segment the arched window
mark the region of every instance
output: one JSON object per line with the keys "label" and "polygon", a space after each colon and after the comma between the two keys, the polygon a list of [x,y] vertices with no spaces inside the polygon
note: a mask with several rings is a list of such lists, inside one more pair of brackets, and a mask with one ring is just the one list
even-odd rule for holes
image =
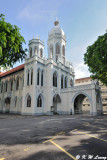
{"label": "arched window", "polygon": [[67,88],[67,77],[65,77],[65,88]]}
{"label": "arched window", "polygon": [[16,90],[20,89],[19,88],[19,76],[16,81]]}
{"label": "arched window", "polygon": [[38,54],[38,50],[35,46],[34,53],[37,55]]}
{"label": "arched window", "polygon": [[20,106],[22,109],[22,103],[23,97],[21,97],[20,100]]}
{"label": "arched window", "polygon": [[56,54],[60,54],[60,46],[57,42],[56,47]]}
{"label": "arched window", "polygon": [[37,85],[39,85],[39,78],[40,72],[38,68],[37,75]]}
{"label": "arched window", "polygon": [[30,57],[32,57],[32,48],[30,48]]}
{"label": "arched window", "polygon": [[28,69],[27,78],[27,85],[29,85],[29,71]]}
{"label": "arched window", "polygon": [[14,100],[14,107],[18,106],[17,105],[17,95]]}
{"label": "arched window", "polygon": [[50,49],[50,55],[54,56],[53,55],[53,46],[51,44]]}
{"label": "arched window", "polygon": [[8,82],[6,82],[5,85],[5,92],[7,92],[8,84]]}
{"label": "arched window", "polygon": [[40,56],[42,59],[43,55],[43,51],[41,47],[40,52]]}
{"label": "arched window", "polygon": [[31,86],[33,83],[33,68],[31,71]]}
{"label": "arched window", "polygon": [[1,85],[1,93],[3,93],[3,82]]}
{"label": "arched window", "polygon": [[63,85],[63,74],[61,77],[61,89],[64,88]]}
{"label": "arched window", "polygon": [[54,72],[53,77],[53,86],[56,87],[57,87],[57,76],[56,72]]}
{"label": "arched window", "polygon": [[31,107],[31,99],[30,94],[27,98],[27,107]]}
{"label": "arched window", "polygon": [[43,86],[43,70],[41,73],[41,86]]}
{"label": "arched window", "polygon": [[10,88],[12,92],[13,88],[13,79],[11,82],[11,88]]}
{"label": "arched window", "polygon": [[70,82],[71,88],[73,85],[73,80],[71,78]]}
{"label": "arched window", "polygon": [[65,46],[63,44],[62,49],[62,55],[65,56]]}
{"label": "arched window", "polygon": [[39,95],[37,101],[37,107],[42,107],[42,99],[41,95]]}

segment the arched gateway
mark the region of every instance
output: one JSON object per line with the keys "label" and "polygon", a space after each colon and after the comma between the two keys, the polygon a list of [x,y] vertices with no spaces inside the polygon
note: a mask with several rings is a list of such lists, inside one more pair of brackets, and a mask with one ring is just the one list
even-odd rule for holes
{"label": "arched gateway", "polygon": [[[88,113],[88,114],[92,112],[92,100],[90,96],[86,93],[82,91],[80,92],[79,92],[73,97],[73,101],[74,105],[73,103],[74,107],[74,112],[75,114],[84,113]],[[89,106],[85,106],[84,108],[83,103],[83,102],[86,97],[87,97],[87,98],[89,102]]]}
{"label": "arched gateway", "polygon": [[[67,112],[66,113],[69,114],[83,113],[86,112],[92,115],[96,115],[101,114],[103,113],[102,106],[102,102],[101,98],[100,89],[98,84],[97,81],[93,81],[92,83],[87,85],[75,86],[71,88],[70,87],[67,91],[66,89],[62,91],[61,92],[62,107],[64,111],[65,112],[64,108],[65,108],[66,105]],[[82,104],[83,104],[83,100],[85,99],[86,96],[88,101],[89,99],[89,103],[90,105],[85,109]],[[67,99],[67,103],[65,105],[64,101],[65,103]],[[64,106],[62,105],[64,104]]]}

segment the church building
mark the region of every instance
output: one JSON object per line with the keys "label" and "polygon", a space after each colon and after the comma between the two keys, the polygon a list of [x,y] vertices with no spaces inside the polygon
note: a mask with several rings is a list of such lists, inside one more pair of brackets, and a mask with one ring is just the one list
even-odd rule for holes
{"label": "church building", "polygon": [[66,60],[66,36],[64,32],[59,25],[59,21],[56,20],[54,23],[54,28],[49,32],[48,37],[48,58],[44,58],[44,42],[38,38],[34,38],[29,41],[29,53],[25,59],[25,63],[19,66],[1,74],[0,95],[0,112],[7,113],[12,113],[26,115],[42,115],[65,114],[73,114],[77,112],[82,112],[82,106],[81,104],[84,97],[88,97],[90,104],[90,114],[95,115],[98,113],[102,113],[101,99],[99,90],[100,90],[98,83],[96,82],[83,86],[74,86],[74,77],[75,79],[74,69],[71,62]]}

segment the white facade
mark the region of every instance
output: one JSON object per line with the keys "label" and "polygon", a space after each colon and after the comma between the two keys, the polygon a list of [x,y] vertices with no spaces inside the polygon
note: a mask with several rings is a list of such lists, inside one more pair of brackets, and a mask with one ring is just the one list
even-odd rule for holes
{"label": "white facade", "polygon": [[[66,36],[64,32],[60,27],[58,21],[55,21],[55,25],[53,29],[49,32],[48,39],[48,59],[44,58],[44,42],[39,39],[40,38],[33,39],[29,41],[29,54],[25,60],[24,67],[20,68],[16,73],[16,70],[12,72],[7,72],[7,74],[2,75],[1,78],[0,101],[0,112],[19,113],[25,115],[41,115],[64,114],[75,114],[75,100],[78,95],[83,95],[82,97],[83,99],[86,95],[89,99],[91,104],[90,114],[96,115],[98,110],[102,114],[101,99],[98,101],[95,100],[98,99],[98,95],[100,99],[100,95],[101,94],[97,95],[97,91],[99,91],[98,85],[96,91],[96,83],[94,83],[84,87],[74,87],[74,70],[71,62],[66,61]],[[77,108],[79,112],[82,108],[78,101]]]}

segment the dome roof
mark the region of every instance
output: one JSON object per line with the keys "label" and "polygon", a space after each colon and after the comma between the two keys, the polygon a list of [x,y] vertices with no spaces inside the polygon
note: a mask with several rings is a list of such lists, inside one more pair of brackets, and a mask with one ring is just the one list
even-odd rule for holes
{"label": "dome roof", "polygon": [[59,23],[60,22],[56,20],[54,23],[55,27],[54,25],[54,29],[53,27],[49,33],[49,35],[56,34],[54,33],[58,34],[57,33],[62,35],[65,36],[65,35],[64,31],[60,28]]}

